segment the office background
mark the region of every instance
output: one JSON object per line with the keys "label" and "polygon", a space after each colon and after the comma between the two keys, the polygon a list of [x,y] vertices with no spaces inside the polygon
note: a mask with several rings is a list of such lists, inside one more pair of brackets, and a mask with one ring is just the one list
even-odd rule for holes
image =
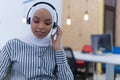
{"label": "office background", "polygon": [[[90,39],[91,34],[101,34],[104,33],[104,30],[105,28],[104,28],[105,27],[104,24],[105,24],[105,21],[104,21],[106,16],[104,17],[104,8],[106,7],[104,5],[105,4],[105,1],[107,1],[108,2],[108,5],[113,5],[111,3],[113,3],[114,4],[114,2],[112,2],[113,0],[92,0],[91,2],[90,0],[63,0],[63,6],[62,6],[62,9],[63,9],[62,22],[63,24],[62,25],[63,25],[63,32],[65,33],[63,34],[63,43],[65,46],[69,46],[72,47],[72,49],[78,51],[80,50],[80,52],[83,46],[85,45],[91,45],[91,39]],[[108,28],[110,27],[111,30],[112,32],[112,28],[116,30],[114,30],[114,33],[113,35],[115,39],[114,39],[115,41],[114,41],[115,42],[115,46],[120,46],[120,36],[119,36],[119,33],[120,33],[120,23],[119,22],[120,21],[120,9],[119,8],[120,7],[120,1],[119,0],[116,0],[116,9],[115,9],[115,20],[114,19],[111,20],[116,24],[113,26],[109,22],[110,26],[108,26]],[[70,8],[69,8],[69,14],[71,19],[71,25],[68,26],[68,25],[66,25],[67,14],[68,15],[68,6],[67,6],[68,4],[70,5]],[[87,21],[84,20],[84,15],[85,15],[86,8],[88,10],[89,20]],[[111,16],[112,17],[112,16],[107,15],[109,20]],[[69,3],[68,1],[70,1]],[[110,26],[112,26],[112,28]],[[88,1],[86,2],[86,1]],[[115,0],[114,1],[115,1]],[[110,4],[109,4],[110,3]],[[114,21],[115,21],[115,22]]]}

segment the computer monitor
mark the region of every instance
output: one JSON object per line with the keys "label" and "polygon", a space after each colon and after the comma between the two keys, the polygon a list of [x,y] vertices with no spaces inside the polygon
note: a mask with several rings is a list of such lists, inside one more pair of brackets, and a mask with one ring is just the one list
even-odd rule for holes
{"label": "computer monitor", "polygon": [[101,51],[107,50],[108,52],[112,52],[113,42],[112,34],[108,33],[109,34],[92,34],[91,37],[91,41],[94,52],[95,53],[97,53],[98,50],[103,50]]}

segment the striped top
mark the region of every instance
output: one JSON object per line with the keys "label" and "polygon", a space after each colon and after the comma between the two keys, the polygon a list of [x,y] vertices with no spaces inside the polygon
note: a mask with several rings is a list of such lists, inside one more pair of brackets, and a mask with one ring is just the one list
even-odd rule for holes
{"label": "striped top", "polygon": [[7,42],[5,46],[3,48],[0,53],[0,80],[3,80],[4,76],[5,77],[7,73],[8,75],[9,80],[73,80],[73,75],[67,62],[65,54],[63,50],[59,51],[56,52],[51,46],[42,47],[25,43],[21,41],[20,40],[15,38]]}

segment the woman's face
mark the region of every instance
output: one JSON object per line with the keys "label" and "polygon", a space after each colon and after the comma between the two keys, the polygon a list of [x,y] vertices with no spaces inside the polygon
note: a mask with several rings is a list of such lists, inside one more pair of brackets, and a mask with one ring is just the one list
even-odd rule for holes
{"label": "woman's face", "polygon": [[40,9],[36,11],[32,19],[31,26],[32,31],[34,35],[38,38],[43,38],[48,35],[48,34],[50,31],[52,27],[52,17],[48,10],[44,9]]}

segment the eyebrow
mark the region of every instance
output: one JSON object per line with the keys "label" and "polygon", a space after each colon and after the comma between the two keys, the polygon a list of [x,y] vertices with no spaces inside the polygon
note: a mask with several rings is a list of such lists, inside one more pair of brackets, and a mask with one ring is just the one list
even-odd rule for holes
{"label": "eyebrow", "polygon": [[35,18],[40,19],[38,16],[34,16]]}

